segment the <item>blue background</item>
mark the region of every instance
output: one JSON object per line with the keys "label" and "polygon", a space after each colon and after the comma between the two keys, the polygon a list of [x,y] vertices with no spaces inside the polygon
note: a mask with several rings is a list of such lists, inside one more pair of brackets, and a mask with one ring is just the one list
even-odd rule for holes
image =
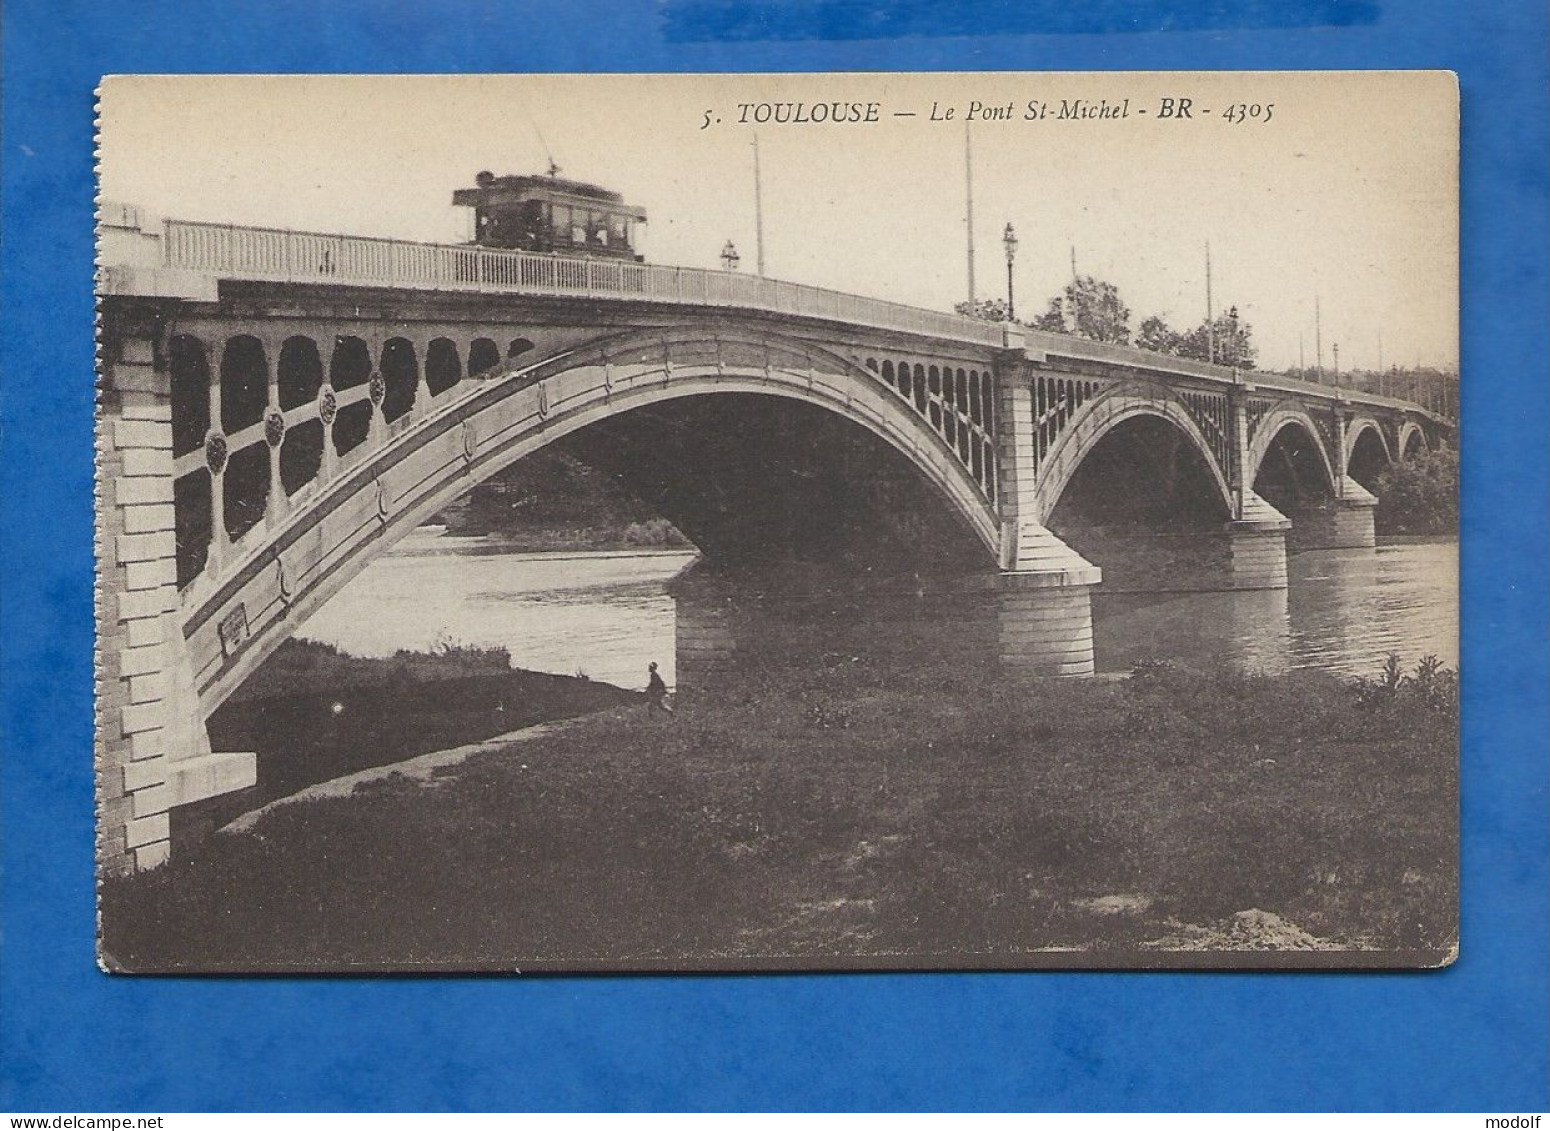
{"label": "blue background", "polygon": [[[1546,843],[1547,37],[1540,0],[1348,3],[1341,0],[1002,4],[632,2],[501,5],[488,0],[10,1],[4,10],[3,201],[4,316],[0,319],[3,506],[3,959],[0,1110],[591,1108],[1543,1109],[1547,1107]],[[108,978],[94,968],[91,799],[92,87],[107,72],[1250,68],[1454,68],[1461,76],[1463,103],[1465,741],[1462,959],[1447,972],[1416,975],[1169,975],[1081,974],[574,978],[542,980],[197,981]]]}

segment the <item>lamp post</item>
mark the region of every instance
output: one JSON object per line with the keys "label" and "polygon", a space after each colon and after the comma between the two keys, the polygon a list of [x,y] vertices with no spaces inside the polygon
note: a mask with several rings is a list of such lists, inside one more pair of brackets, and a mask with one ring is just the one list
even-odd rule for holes
{"label": "lamp post", "polygon": [[1013,281],[1013,266],[1018,243],[1012,223],[1008,222],[1005,227],[1003,238],[1006,256],[1008,288],[1007,321],[1015,321],[1015,307]]}
{"label": "lamp post", "polygon": [[720,254],[720,258],[726,271],[735,271],[741,258],[732,241],[728,240]]}

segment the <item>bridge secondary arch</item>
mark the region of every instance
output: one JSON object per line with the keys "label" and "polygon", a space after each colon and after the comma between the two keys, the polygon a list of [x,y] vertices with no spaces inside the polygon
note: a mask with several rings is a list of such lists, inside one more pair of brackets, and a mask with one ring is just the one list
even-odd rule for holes
{"label": "bridge secondary arch", "polygon": [[1401,460],[1410,458],[1430,449],[1425,429],[1417,421],[1407,420],[1400,425],[1398,443],[1398,455]]}
{"label": "bridge secondary arch", "polygon": [[1369,490],[1374,490],[1376,477],[1395,462],[1396,457],[1382,428],[1377,420],[1368,416],[1359,416],[1351,421],[1346,430],[1342,473]]}
{"label": "bridge secondary arch", "polygon": [[1250,441],[1246,458],[1245,481],[1252,486],[1258,479],[1266,458],[1286,428],[1299,428],[1304,438],[1318,455],[1323,474],[1323,485],[1330,497],[1338,494],[1338,482],[1331,457],[1311,416],[1299,404],[1284,402],[1270,409],[1260,421]]}
{"label": "bridge secondary arch", "polygon": [[1227,517],[1232,517],[1233,499],[1229,482],[1206,437],[1185,406],[1165,388],[1147,383],[1128,383],[1107,391],[1088,403],[1086,409],[1055,442],[1041,468],[1037,481],[1035,505],[1042,521],[1051,514],[1083,462],[1113,430],[1128,421],[1142,417],[1158,418],[1172,425],[1187,438],[1207,470]]}
{"label": "bridge secondary arch", "polygon": [[392,436],[371,457],[310,496],[306,507],[291,514],[262,545],[254,546],[218,578],[200,580],[185,593],[184,636],[201,710],[206,716],[313,612],[379,555],[463,492],[537,449],[607,418],[680,398],[730,393],[761,394],[814,404],[855,423],[901,452],[994,555],[998,546],[998,522],[986,493],[925,418],[862,366],[804,341],[679,332],[672,334],[626,335],[490,379]]}

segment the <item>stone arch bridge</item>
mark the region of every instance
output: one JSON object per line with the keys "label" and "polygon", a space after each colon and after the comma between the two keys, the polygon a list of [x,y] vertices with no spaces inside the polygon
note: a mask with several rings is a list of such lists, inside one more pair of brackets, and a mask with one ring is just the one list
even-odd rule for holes
{"label": "stone arch bridge", "polygon": [[[733,273],[152,219],[127,206],[106,205],[101,216],[98,498],[98,709],[99,855],[110,868],[147,867],[167,857],[172,808],[253,784],[253,755],[211,750],[204,724],[212,710],[304,619],[386,548],[473,485],[547,444],[637,420],[636,448],[678,442],[664,430],[690,406],[726,406],[721,422],[763,412],[743,437],[834,423],[808,451],[844,450],[814,473],[838,492],[806,501],[807,514],[859,506],[840,480],[864,480],[873,464],[913,483],[915,504],[931,511],[923,540],[957,539],[999,572],[1002,660],[1036,674],[1080,674],[1093,670],[1089,593],[1095,585],[1184,589],[1285,587],[1287,546],[1372,546],[1375,475],[1391,463],[1451,439],[1452,425],[1413,404]],[[659,500],[707,552],[758,544],[764,494],[786,490],[740,438],[705,465],[679,462]],[[741,477],[754,486],[731,504],[685,480]]]}

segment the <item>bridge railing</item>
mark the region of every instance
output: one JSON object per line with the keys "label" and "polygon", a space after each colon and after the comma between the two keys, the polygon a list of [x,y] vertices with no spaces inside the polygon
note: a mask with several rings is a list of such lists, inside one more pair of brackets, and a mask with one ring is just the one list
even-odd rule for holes
{"label": "bridge railing", "polygon": [[573,258],[509,250],[169,220],[164,225],[164,266],[231,279],[318,283],[604,298],[744,308],[842,321],[883,329],[925,334],[999,347],[1005,343],[999,324],[833,290],[738,273],[601,259]]}
{"label": "bridge railing", "polygon": [[1177,375],[1224,385],[1248,385],[1260,391],[1288,393],[1315,400],[1358,403],[1367,406],[1416,411],[1447,423],[1451,418],[1412,401],[1343,385],[1312,382],[1272,370],[1244,369],[1140,349],[1132,346],[1099,342],[1073,336],[1022,328],[1020,332],[1024,350],[1037,357],[1060,357],[1143,368],[1151,372]]}

